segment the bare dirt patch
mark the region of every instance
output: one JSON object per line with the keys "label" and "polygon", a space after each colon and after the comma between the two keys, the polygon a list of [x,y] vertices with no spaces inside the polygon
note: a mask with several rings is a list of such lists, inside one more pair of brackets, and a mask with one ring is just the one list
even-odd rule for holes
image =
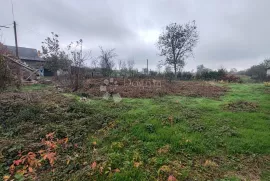
{"label": "bare dirt patch", "polygon": [[[140,98],[149,98],[158,96],[169,95],[177,95],[197,97],[204,97],[217,98],[225,94],[228,88],[208,84],[204,82],[194,81],[181,81],[169,82],[164,80],[144,79],[113,79],[113,81],[107,80],[109,81],[104,83],[104,77],[99,79],[89,79],[84,82],[84,88],[80,91],[89,93],[90,95],[99,96],[103,96],[107,91],[110,95],[119,93],[121,97]],[[106,86],[106,92],[104,89]]]}

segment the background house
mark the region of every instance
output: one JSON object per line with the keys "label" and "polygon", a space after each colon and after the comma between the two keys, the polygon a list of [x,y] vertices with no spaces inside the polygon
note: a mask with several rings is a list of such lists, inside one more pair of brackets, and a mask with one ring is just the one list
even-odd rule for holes
{"label": "background house", "polygon": [[[37,69],[44,67],[45,61],[39,55],[38,51],[36,49],[32,48],[18,47],[18,54],[21,61],[26,63],[27,64],[31,67]],[[16,52],[16,47],[14,46],[6,46],[8,50],[14,54],[15,56]],[[44,76],[53,76],[53,73],[46,69],[44,69]]]}

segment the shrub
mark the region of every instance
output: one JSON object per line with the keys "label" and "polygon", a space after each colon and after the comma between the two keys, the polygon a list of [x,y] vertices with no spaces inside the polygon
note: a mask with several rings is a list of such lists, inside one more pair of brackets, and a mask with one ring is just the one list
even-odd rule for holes
{"label": "shrub", "polygon": [[174,78],[174,73],[172,72],[168,72],[164,74],[166,75],[165,76],[168,82],[172,82],[172,81]]}
{"label": "shrub", "polygon": [[5,46],[1,43],[0,44],[0,90],[2,90],[6,89],[7,86],[13,82],[14,82],[14,78],[10,69],[8,65],[8,63],[6,59],[5,59],[3,55],[5,55],[10,54]]}
{"label": "shrub", "polygon": [[269,87],[270,87],[270,82],[264,82],[264,86]]}
{"label": "shrub", "polygon": [[225,109],[233,112],[252,112],[256,111],[258,107],[259,107],[257,103],[253,102],[244,101],[240,100],[241,101],[231,102],[229,103],[224,106]]}
{"label": "shrub", "polygon": [[238,83],[240,82],[240,78],[234,75],[226,75],[221,78],[223,81],[233,82]]}
{"label": "shrub", "polygon": [[191,72],[180,72],[177,74],[177,78],[178,78],[182,80],[190,80],[194,77],[193,76]]}

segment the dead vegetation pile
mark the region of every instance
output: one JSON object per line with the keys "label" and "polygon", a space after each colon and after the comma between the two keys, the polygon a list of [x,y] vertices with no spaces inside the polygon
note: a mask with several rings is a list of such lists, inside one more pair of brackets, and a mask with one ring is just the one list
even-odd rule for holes
{"label": "dead vegetation pile", "polygon": [[91,95],[98,96],[103,96],[107,92],[110,94],[115,94],[119,93],[121,97],[138,98],[149,98],[158,96],[169,95],[177,95],[197,97],[204,97],[217,98],[223,95],[227,90],[227,88],[208,84],[204,82],[194,81],[190,82],[181,81],[169,82],[165,80],[145,79],[108,79],[101,78],[97,79],[89,79],[85,81],[83,90],[80,91],[86,92]]}
{"label": "dead vegetation pile", "polygon": [[233,112],[253,112],[257,110],[258,106],[258,104],[254,102],[250,102],[241,100],[239,101],[229,103],[224,106],[225,109]]}

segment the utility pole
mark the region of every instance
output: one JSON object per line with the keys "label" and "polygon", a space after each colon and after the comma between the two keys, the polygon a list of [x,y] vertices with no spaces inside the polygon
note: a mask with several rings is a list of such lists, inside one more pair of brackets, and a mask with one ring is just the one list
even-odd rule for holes
{"label": "utility pole", "polygon": [[149,74],[148,69],[148,58],[147,61],[147,76]]}
{"label": "utility pole", "polygon": [[[15,21],[13,22],[14,26],[14,32],[15,40],[16,52],[16,56],[19,60],[18,46],[17,37],[16,22]],[[20,66],[17,66],[17,74],[18,82],[17,86],[19,87],[21,84],[21,73]]]}
{"label": "utility pole", "polygon": [[15,39],[16,53],[16,57],[19,58],[18,47],[17,36],[16,23],[15,21],[13,22],[14,26],[14,33]]}

